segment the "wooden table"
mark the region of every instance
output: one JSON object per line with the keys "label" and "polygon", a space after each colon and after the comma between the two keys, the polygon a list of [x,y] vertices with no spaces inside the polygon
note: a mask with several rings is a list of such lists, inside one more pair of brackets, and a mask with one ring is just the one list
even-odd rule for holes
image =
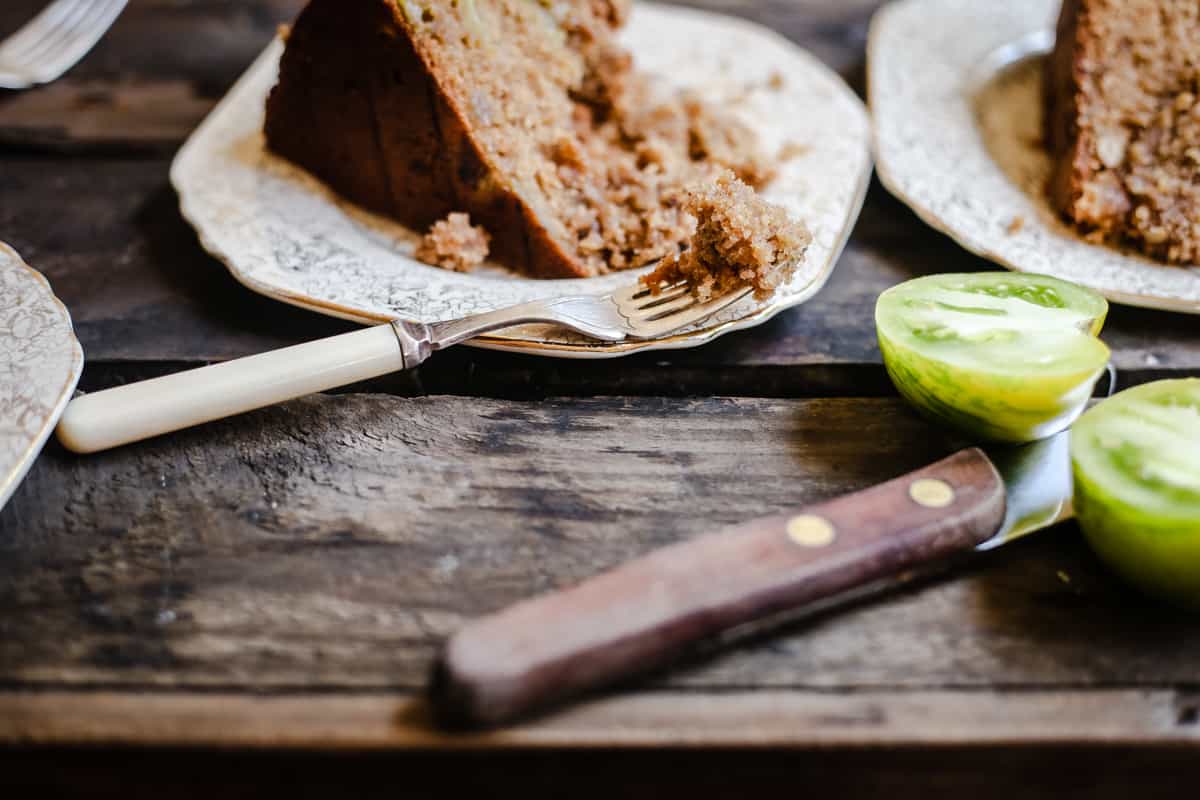
{"label": "wooden table", "polygon": [[[1181,773],[1200,760],[1200,625],[1137,597],[1102,570],[1071,523],[891,595],[821,613],[509,730],[471,737],[443,735],[429,725],[421,693],[436,645],[465,620],[711,528],[871,484],[946,453],[954,444],[896,400],[879,363],[870,317],[879,290],[916,274],[989,267],[931,230],[876,184],[831,284],[813,301],[763,326],[698,349],[586,364],[457,348],[411,374],[300,401],[97,457],[75,458],[51,443],[0,519],[0,783],[43,792],[88,789],[103,796],[254,795],[270,783],[306,797],[348,787],[366,797],[421,786],[658,796],[662,789],[734,797],[779,783],[860,797],[958,791],[993,797],[1034,786],[1092,797],[1182,793]],[[0,96],[0,234],[45,274],[71,309],[87,358],[85,390],[341,332],[350,326],[263,299],[241,288],[201,248],[180,215],[166,176],[172,152],[298,5],[298,0],[137,0],[93,54],[64,80],[36,92]],[[815,52],[862,93],[865,38],[874,0],[708,0],[696,4],[766,22]],[[1198,318],[1116,307],[1105,332],[1125,384],[1200,372]],[[41,0],[7,0],[0,9],[0,34],[14,29]]]}

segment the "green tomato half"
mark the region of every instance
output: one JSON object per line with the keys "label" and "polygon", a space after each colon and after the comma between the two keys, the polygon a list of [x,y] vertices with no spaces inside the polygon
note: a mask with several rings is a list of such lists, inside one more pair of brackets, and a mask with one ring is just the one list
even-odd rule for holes
{"label": "green tomato half", "polygon": [[934,420],[957,428],[975,438],[1020,442],[1043,438],[1069,425],[1083,409],[1109,359],[1109,350],[1097,337],[1109,308],[1103,297],[1087,289],[1048,276],[1001,272],[933,275],[908,281],[883,292],[876,303],[875,320],[884,364],[899,392],[919,411]]}
{"label": "green tomato half", "polygon": [[1124,390],[1086,412],[1073,427],[1069,436],[1075,485],[1075,509],[1081,528],[1095,552],[1119,574],[1148,592],[1200,611],[1200,378],[1160,381]]}

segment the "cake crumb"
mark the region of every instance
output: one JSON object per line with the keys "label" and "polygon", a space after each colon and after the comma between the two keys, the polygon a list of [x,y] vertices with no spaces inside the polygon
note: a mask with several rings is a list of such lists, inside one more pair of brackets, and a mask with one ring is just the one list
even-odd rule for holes
{"label": "cake crumb", "polygon": [[1013,217],[1007,226],[1006,230],[1009,235],[1014,235],[1020,232],[1023,228],[1025,224],[1025,220],[1023,216],[1018,215]]}
{"label": "cake crumb", "polygon": [[664,258],[656,270],[642,278],[642,283],[655,295],[671,284],[685,282],[700,301],[704,302],[745,286],[753,287],[755,299],[765,300],[793,276],[812,238],[803,223],[792,220],[784,209],[760,198],[752,188],[725,170],[711,182],[693,185],[685,191],[682,209],[696,220],[695,232],[687,249]]}
{"label": "cake crumb", "polygon": [[419,244],[415,252],[415,257],[422,262],[458,272],[471,272],[488,257],[490,237],[482,227],[472,225],[468,213],[452,212],[445,219],[435,222]]}

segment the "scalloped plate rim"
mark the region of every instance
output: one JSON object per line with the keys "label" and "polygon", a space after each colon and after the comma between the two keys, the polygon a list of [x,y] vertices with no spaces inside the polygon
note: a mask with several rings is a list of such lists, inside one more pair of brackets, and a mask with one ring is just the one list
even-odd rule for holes
{"label": "scalloped plate rim", "polygon": [[[863,102],[834,71],[807,51],[769,28],[738,18],[689,8],[670,6],[671,13],[718,20],[759,36],[768,37],[804,56],[813,73],[821,73],[836,86],[843,100],[851,100],[864,127],[853,193],[825,263],[817,270],[808,284],[785,301],[762,304],[740,317],[708,327],[656,339],[578,344],[523,337],[488,335],[463,343],[476,348],[576,359],[609,359],[651,350],[687,349],[705,344],[725,334],[763,324],[783,311],[806,302],[826,284],[841,257],[864,205],[874,167],[870,116]],[[252,77],[278,42],[273,40],[218,103],[174,157],[170,171],[170,181],[179,198],[180,213],[196,233],[201,247],[224,265],[237,282],[252,291],[278,301],[325,315],[365,324],[378,324],[390,321],[395,317],[370,313],[316,297],[284,290],[260,280],[238,266],[237,259],[215,243],[205,232],[206,227],[193,207],[181,166],[210,121],[232,101],[242,83]],[[648,6],[663,8],[655,3],[641,3]]]}
{"label": "scalloped plate rim", "polygon": [[4,507],[15,492],[43,449],[74,392],[82,373],[84,358],[82,347],[75,334],[72,320],[68,309],[55,293],[47,278],[40,272],[29,265],[15,249],[4,241],[0,241],[0,257],[9,256],[18,269],[22,269],[29,274],[45,296],[61,314],[71,338],[72,361],[65,382],[59,390],[57,399],[44,419],[38,431],[5,474],[0,474],[0,510]]}

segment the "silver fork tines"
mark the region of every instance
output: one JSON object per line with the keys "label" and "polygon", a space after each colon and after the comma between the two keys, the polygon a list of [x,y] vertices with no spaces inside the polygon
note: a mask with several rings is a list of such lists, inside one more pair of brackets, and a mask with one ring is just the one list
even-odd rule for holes
{"label": "silver fork tines", "polygon": [[676,284],[664,287],[655,295],[639,284],[613,293],[609,299],[625,323],[625,333],[629,336],[642,339],[658,338],[701,321],[720,311],[747,296],[751,291],[751,287],[745,287],[705,301],[700,301],[686,284]]}
{"label": "silver fork tines", "polygon": [[683,284],[669,285],[654,295],[639,284],[633,284],[606,296],[575,296],[536,301],[460,319],[420,327],[428,333],[407,333],[424,340],[431,350],[438,350],[485,333],[521,324],[534,323],[557,324],[596,339],[607,341],[619,341],[626,338],[647,339],[659,338],[702,321],[747,296],[752,291],[748,286],[702,302]]}
{"label": "silver fork tines", "polygon": [[55,0],[36,17],[0,44],[0,88],[23,89],[50,82],[58,78],[85,56],[111,26],[126,6],[128,0]]}

